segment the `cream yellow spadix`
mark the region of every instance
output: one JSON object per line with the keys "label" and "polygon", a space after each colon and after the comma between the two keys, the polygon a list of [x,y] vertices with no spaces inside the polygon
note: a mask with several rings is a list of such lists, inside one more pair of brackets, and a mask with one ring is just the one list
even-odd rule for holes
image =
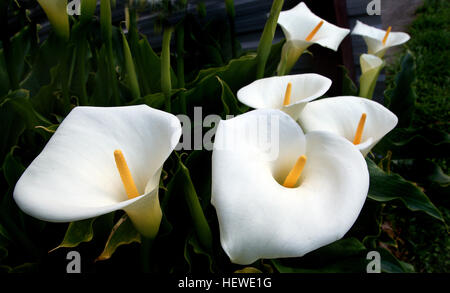
{"label": "cream yellow spadix", "polygon": [[311,32],[306,38],[305,40],[307,41],[311,41],[312,39],[317,33],[320,29],[324,23],[324,22],[322,19],[319,23]]}
{"label": "cream yellow spadix", "polygon": [[363,113],[358,124],[358,125],[355,136],[353,142],[354,145],[357,145],[361,143],[363,131],[364,131],[365,121],[366,123],[367,114],[365,113]]}
{"label": "cream yellow spadix", "polygon": [[283,105],[286,106],[290,104],[290,99],[292,91],[292,84],[293,83],[289,82],[286,89]]}
{"label": "cream yellow spadix", "polygon": [[392,28],[390,25],[389,28],[387,30],[382,42],[384,46],[385,45],[386,45],[387,40],[392,29]]}
{"label": "cream yellow spadix", "polygon": [[139,193],[136,186],[124,156],[121,150],[115,150],[114,152],[114,156],[116,164],[118,170],[123,184],[126,192],[129,199],[135,198],[135,197],[139,196]]}
{"label": "cream yellow spadix", "polygon": [[298,159],[296,163],[289,173],[284,182],[283,185],[284,186],[288,188],[293,188],[301,175],[302,172],[306,164],[307,158],[304,154],[298,158]]}

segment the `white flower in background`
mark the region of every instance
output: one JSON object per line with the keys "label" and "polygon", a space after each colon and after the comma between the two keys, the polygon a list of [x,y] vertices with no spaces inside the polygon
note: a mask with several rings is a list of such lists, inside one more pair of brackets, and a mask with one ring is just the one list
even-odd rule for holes
{"label": "white flower in background", "polygon": [[381,71],[385,66],[385,62],[380,58],[374,55],[368,54],[362,54],[360,57],[360,62],[362,74],[360,78],[360,87],[359,96],[362,97],[371,99],[373,95],[379,75]]}
{"label": "white flower in background", "polygon": [[250,84],[240,89],[237,94],[238,100],[248,106],[257,109],[279,109],[287,113],[292,117],[296,119],[307,103],[324,95],[331,87],[332,81],[326,77],[316,74],[300,74],[296,75],[292,75],[272,77],[257,80]]}
{"label": "white flower in background", "polygon": [[326,131],[343,137],[354,144],[361,152],[365,157],[376,144],[380,140],[398,124],[398,117],[379,103],[366,99],[358,97],[345,96],[341,97],[326,98],[308,103],[305,108],[301,113],[298,120],[303,130],[307,133],[317,131]]}
{"label": "white flower in background", "polygon": [[358,20],[352,32],[353,35],[359,35],[363,37],[367,45],[368,49],[368,53],[383,58],[387,50],[388,49],[395,46],[401,45],[409,41],[410,37],[407,33],[401,32],[391,32],[391,27],[386,31],[367,25],[359,21]]}
{"label": "white flower in background", "polygon": [[163,164],[177,144],[181,134],[181,126],[179,120],[171,114],[156,110],[144,105],[123,107],[76,107],[66,117],[43,150],[24,172],[15,187],[14,198],[19,207],[26,213],[41,220],[53,222],[70,222],[98,216],[121,209],[125,210],[136,228],[142,235],[151,238],[157,235],[162,215],[158,197],[159,182]]}
{"label": "white flower in background", "polygon": [[338,27],[324,20],[317,16],[302,2],[290,10],[280,12],[278,23],[281,27],[286,37],[286,42],[283,47],[281,60],[278,69],[278,75],[288,74],[299,58],[308,47],[314,44],[318,44],[324,47],[337,51],[340,44],[350,31],[350,30]]}
{"label": "white flower in background", "polygon": [[[310,132],[305,135],[299,125],[291,117],[278,110],[262,109],[252,111],[232,119],[220,122],[217,130],[212,159],[212,204],[216,207],[220,228],[220,239],[223,248],[234,264],[249,264],[261,258],[299,257],[309,252],[342,238],[355,222],[365,201],[369,185],[369,176],[364,158],[351,143],[339,136],[326,132]],[[259,130],[270,137],[276,132],[278,155],[273,159],[269,151],[254,140],[249,140],[245,134],[253,129],[254,121],[264,121],[258,124]],[[223,147],[230,140],[235,141],[233,147]],[[272,126],[275,117],[278,127],[274,130]]]}

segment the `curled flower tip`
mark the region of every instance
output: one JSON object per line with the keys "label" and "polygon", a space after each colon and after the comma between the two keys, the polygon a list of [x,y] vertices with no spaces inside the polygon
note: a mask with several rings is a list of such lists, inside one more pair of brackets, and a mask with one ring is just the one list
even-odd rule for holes
{"label": "curled flower tip", "polygon": [[307,158],[305,155],[301,155],[303,156],[300,156],[296,163],[289,173],[285,180],[283,184],[283,186],[289,188],[293,188],[297,182],[302,173],[303,170],[306,164]]}
{"label": "curled flower tip", "polygon": [[389,28],[387,30],[382,42],[383,46],[385,46],[390,33],[392,29],[392,28],[390,25]]}
{"label": "curled flower tip", "polygon": [[290,104],[290,100],[292,89],[292,83],[289,82],[286,89],[283,105],[286,106]]}
{"label": "curled flower tip", "polygon": [[313,40],[312,39],[317,33],[324,23],[324,22],[322,19],[319,23],[311,32],[306,38],[305,40],[309,42],[309,41]]}
{"label": "curled flower tip", "polygon": [[353,144],[356,145],[360,144],[362,139],[362,136],[366,120],[367,116],[367,114],[365,113],[363,113],[358,124],[358,125],[354,139]]}
{"label": "curled flower tip", "polygon": [[121,150],[115,150],[114,152],[114,156],[116,164],[118,170],[123,184],[126,192],[129,199],[135,198],[135,197],[139,196],[139,193],[137,189],[134,181],[131,174],[124,156]]}

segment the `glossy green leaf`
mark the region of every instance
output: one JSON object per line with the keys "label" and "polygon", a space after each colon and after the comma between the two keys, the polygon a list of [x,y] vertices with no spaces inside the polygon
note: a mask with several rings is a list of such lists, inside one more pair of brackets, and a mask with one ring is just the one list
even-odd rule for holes
{"label": "glossy green leaf", "polygon": [[[161,59],[154,51],[151,47],[147,39],[143,38],[144,39],[139,40],[137,48],[136,53],[134,53],[135,62],[142,93],[147,94],[161,92]],[[177,81],[175,73],[171,69],[171,79],[172,87],[175,88],[177,87]]]}
{"label": "glossy green leaf", "polygon": [[284,273],[315,273],[358,272],[360,273],[365,272],[366,264],[366,249],[364,245],[355,238],[348,238],[339,240],[324,247],[318,249],[300,258],[288,260],[272,260],[272,263],[279,272]]}
{"label": "glossy green leaf", "polygon": [[379,248],[376,250],[380,253],[381,267],[381,271],[385,273],[411,273],[415,272],[414,267],[410,264],[401,261],[394,257],[390,252],[383,248]]}
{"label": "glossy green leaf", "polygon": [[25,90],[17,90],[12,92],[1,100],[0,105],[0,122],[2,126],[2,131],[0,149],[0,160],[2,160],[6,154],[12,147],[16,145],[20,136],[26,128],[33,128],[37,125],[42,124],[46,125],[47,121],[35,112],[29,100],[29,92]]}
{"label": "glossy green leaf", "polygon": [[96,218],[92,218],[90,219],[82,220],[70,223],[66,232],[64,238],[61,243],[55,248],[50,251],[50,252],[60,248],[67,247],[67,248],[79,246],[78,245],[83,242],[87,242],[91,241],[94,235],[93,228],[93,224]]}
{"label": "glossy green leaf", "polygon": [[256,62],[255,55],[246,55],[237,59],[233,59],[226,65],[222,67],[217,67],[201,70],[193,82],[189,83],[187,86],[189,89],[196,86],[199,83],[205,80],[207,77],[216,76],[216,75],[226,82],[229,86],[232,91],[234,92],[238,90],[242,87],[249,84],[254,80],[254,76],[256,69]]}
{"label": "glossy green leaf", "polygon": [[106,260],[110,258],[119,246],[129,244],[135,242],[141,243],[141,237],[139,233],[134,227],[131,221],[125,213],[119,220],[115,225],[112,230],[110,235],[106,243],[104,250],[96,260],[99,261]]}
{"label": "glossy green leaf", "polygon": [[188,264],[189,268],[189,272],[193,271],[194,262],[197,263],[197,258],[202,258],[203,262],[200,262],[208,267],[210,273],[214,272],[213,271],[213,259],[210,252],[206,251],[203,247],[198,241],[194,234],[190,233],[186,240],[184,254],[185,259]]}
{"label": "glossy green leaf", "polygon": [[222,94],[221,93],[221,98],[223,105],[223,112],[221,116],[224,117],[227,115],[238,115],[244,113],[241,109],[238,104],[238,100],[237,99],[229,87],[223,80],[216,76],[216,77],[219,82],[221,86]]}
{"label": "glossy green leaf", "polygon": [[402,159],[425,158],[443,158],[448,157],[448,151],[450,148],[450,136],[448,133],[429,128],[413,129],[397,128],[392,131],[383,138],[375,147],[372,152],[384,155],[390,150],[392,154],[392,159]]}
{"label": "glossy green leaf", "polygon": [[370,176],[370,184],[368,197],[379,202],[387,202],[397,200],[403,203],[406,207],[412,211],[421,211],[439,220],[444,221],[441,213],[433,204],[429,199],[417,186],[412,183],[407,181],[397,174],[389,174],[380,169],[371,159],[366,159]]}
{"label": "glossy green leaf", "polygon": [[10,64],[7,67],[9,71],[9,77],[12,81],[12,85],[17,87],[17,86],[24,76],[27,69],[26,57],[30,52],[32,35],[30,26],[26,26],[19,32],[11,38],[10,43],[10,53],[5,61]]}
{"label": "glossy green leaf", "polygon": [[189,211],[195,231],[199,241],[204,248],[209,251],[212,249],[212,234],[207,220],[205,216],[198,197],[197,193],[193,184],[191,180],[190,173],[186,166],[182,163],[180,157],[178,161],[179,166],[177,171],[173,178],[174,182],[175,189],[173,193],[183,195]]}
{"label": "glossy green leaf", "polygon": [[343,79],[342,88],[342,96],[358,96],[358,89],[357,87],[351,78],[350,78],[348,69],[344,66],[338,66],[341,68],[342,72]]}
{"label": "glossy green leaf", "polygon": [[40,46],[33,62],[31,70],[20,84],[20,87],[30,91],[30,96],[33,97],[38,93],[42,86],[50,84],[54,79],[51,74],[51,70],[56,67],[63,58],[65,54],[67,44],[62,40],[51,33],[48,37]]}
{"label": "glossy green leaf", "polygon": [[23,122],[26,126],[26,127],[31,129],[38,125],[50,125],[50,122],[41,115],[36,112],[30,100],[29,95],[29,91],[21,89],[11,93],[3,100],[1,104],[6,104],[10,105],[13,110],[14,110],[16,115],[21,117]]}
{"label": "glossy green leaf", "polygon": [[401,68],[395,78],[395,87],[386,91],[385,94],[386,103],[391,111],[396,114],[399,119],[398,127],[402,127],[406,128],[410,126],[413,118],[417,97],[413,87],[413,84],[416,78],[415,73],[415,61],[413,56],[408,52],[401,60]]}
{"label": "glossy green leaf", "polygon": [[264,77],[270,77],[275,75],[278,67],[278,65],[281,59],[282,50],[283,46],[285,43],[285,39],[284,39],[279,42],[274,44],[273,44],[266,64]]}

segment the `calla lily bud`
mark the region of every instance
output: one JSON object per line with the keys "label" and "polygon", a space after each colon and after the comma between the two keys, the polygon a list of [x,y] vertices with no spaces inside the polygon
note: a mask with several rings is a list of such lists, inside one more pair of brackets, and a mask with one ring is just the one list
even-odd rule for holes
{"label": "calla lily bud", "polygon": [[70,32],[68,16],[67,11],[67,7],[68,3],[67,0],[38,0],[38,2],[45,12],[56,34],[66,40],[68,40]]}
{"label": "calla lily bud", "polygon": [[359,96],[370,99],[372,99],[373,95],[379,75],[381,71],[385,66],[385,62],[380,58],[374,55],[366,54],[361,54],[360,61],[362,74],[360,78],[360,89]]}

